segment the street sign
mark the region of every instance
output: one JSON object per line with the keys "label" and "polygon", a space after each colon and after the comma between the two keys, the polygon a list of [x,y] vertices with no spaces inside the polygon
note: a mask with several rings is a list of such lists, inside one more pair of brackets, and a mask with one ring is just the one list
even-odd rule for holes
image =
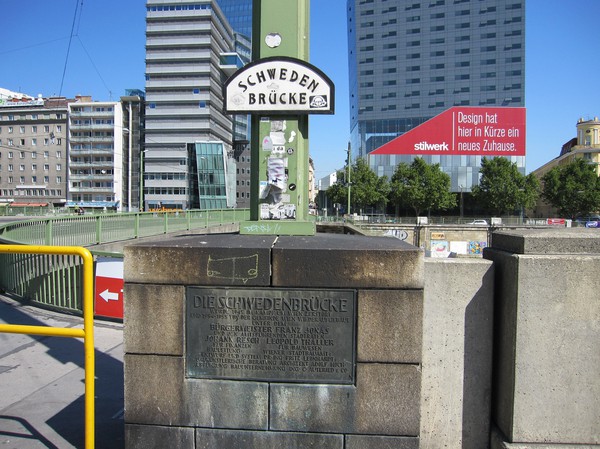
{"label": "street sign", "polygon": [[100,258],[96,264],[95,291],[95,316],[112,318],[123,319],[123,263],[122,259]]}

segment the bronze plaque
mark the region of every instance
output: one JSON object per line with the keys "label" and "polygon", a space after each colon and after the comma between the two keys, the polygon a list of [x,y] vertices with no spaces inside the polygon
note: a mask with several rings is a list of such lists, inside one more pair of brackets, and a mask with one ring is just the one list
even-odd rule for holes
{"label": "bronze plaque", "polygon": [[186,345],[186,372],[188,377],[270,381],[349,384],[354,384],[355,360],[355,319],[356,301],[354,291],[346,290],[262,289],[188,287],[186,294],[186,316],[185,323]]}

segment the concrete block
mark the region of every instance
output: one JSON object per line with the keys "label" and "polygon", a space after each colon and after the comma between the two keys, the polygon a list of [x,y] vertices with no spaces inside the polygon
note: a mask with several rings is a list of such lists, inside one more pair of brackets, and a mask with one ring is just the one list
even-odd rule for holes
{"label": "concrete block", "polygon": [[345,449],[361,449],[365,448],[372,449],[419,449],[419,438],[415,437],[401,437],[379,436],[355,435],[347,435]]}
{"label": "concrete block", "polygon": [[184,286],[163,285],[133,284],[129,283],[124,286],[124,349],[126,353],[166,355],[182,356],[184,343],[183,334],[183,309],[185,298],[185,290]]}
{"label": "concrete block", "polygon": [[423,251],[397,239],[382,237],[372,237],[329,234],[307,237],[281,236],[273,249],[273,286],[282,287],[339,288],[400,288],[419,289],[423,287]]}
{"label": "concrete block", "polygon": [[356,388],[352,386],[289,384],[271,384],[270,429],[277,430],[340,433],[349,433],[354,431],[354,413],[356,394]]}
{"label": "concrete block", "polygon": [[444,447],[467,449],[483,449],[489,446],[489,438],[491,407],[494,291],[493,266],[489,260],[470,259],[426,259],[425,264],[424,318],[421,413],[421,430],[420,441],[422,449],[436,449]]}
{"label": "concrete block", "polygon": [[357,362],[421,363],[423,323],[423,290],[360,290],[358,294],[358,319]]}
{"label": "concrete block", "polygon": [[205,427],[255,429],[268,430],[268,384],[259,382],[210,380],[204,379],[186,379],[185,384],[185,421],[190,425]]}
{"label": "concrete block", "polygon": [[270,266],[271,260],[270,249],[277,237],[270,236],[209,235],[177,237],[158,242],[127,245],[124,249],[124,278],[126,283],[176,284],[181,285],[223,285],[266,286],[270,285],[271,271]]}
{"label": "concrete block", "polygon": [[371,364],[359,363],[357,367],[357,384],[355,414],[354,418],[356,433],[407,436],[419,436],[420,412],[421,371],[418,365],[384,364]]}
{"label": "concrete block", "polygon": [[284,449],[343,449],[344,443],[342,435],[330,435],[313,433],[309,434],[305,433],[286,433],[245,431],[241,430],[235,431],[227,431],[212,429],[197,429],[196,438],[196,449]]}
{"label": "concrete block", "polygon": [[502,251],[491,250],[485,255],[494,261],[503,277],[502,284],[513,284],[514,288],[497,291],[496,338],[498,345],[495,358],[496,377],[494,418],[499,429],[509,442],[600,445],[600,383],[597,376],[600,371],[600,352],[597,345],[600,340],[600,303],[597,299],[600,288],[600,255],[568,254],[546,255],[512,255]]}
{"label": "concrete block", "polygon": [[492,427],[491,436],[490,449],[600,449],[600,445],[590,445],[586,444],[582,445],[578,444],[565,444],[543,443],[529,443],[525,442],[517,443],[511,443],[507,442],[505,437],[500,433],[496,427]]}
{"label": "concrete block", "polygon": [[138,355],[124,354],[124,385],[125,423],[164,425],[184,425],[184,412],[185,402],[183,386],[183,358],[146,355]]}
{"label": "concrete block", "polygon": [[194,428],[148,426],[131,424],[125,424],[125,447],[128,449],[161,449],[165,448],[176,449],[195,449],[194,440]]}
{"label": "concrete block", "polygon": [[535,229],[528,229],[504,231],[497,231],[493,233],[492,238],[493,245],[489,245],[496,250],[501,250],[517,254],[600,254],[600,237],[597,229],[585,228],[537,228]]}
{"label": "concrete block", "polygon": [[226,381],[198,379],[184,379],[184,359],[177,357],[146,356],[125,354],[125,421],[129,423],[184,426],[211,426],[229,428],[266,429],[268,414],[268,388],[266,383]]}
{"label": "concrete block", "polygon": [[357,387],[322,385],[312,385],[276,384],[272,385],[271,413],[271,427],[276,430],[283,430],[319,432],[378,434],[406,436],[418,436],[419,424],[420,373],[417,365],[385,364],[357,364]]}

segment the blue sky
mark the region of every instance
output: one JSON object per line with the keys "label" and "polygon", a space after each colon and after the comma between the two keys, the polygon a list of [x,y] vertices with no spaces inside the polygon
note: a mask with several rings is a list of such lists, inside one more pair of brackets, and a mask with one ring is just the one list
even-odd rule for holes
{"label": "blue sky", "polygon": [[[127,88],[144,88],[145,1],[139,0],[0,0],[3,21],[0,30],[0,87],[33,95],[62,95],[72,97],[78,94],[90,94],[97,100],[118,100]],[[576,123],[579,117],[589,119],[600,115],[600,91],[598,84],[600,69],[600,53],[597,23],[600,16],[600,0],[528,0],[526,13],[526,81],[527,133],[527,170],[532,171],[557,156],[562,145],[576,135]],[[336,114],[332,116],[311,116],[309,130],[311,155],[315,161],[318,179],[343,166],[349,134],[346,19],[346,0],[311,0],[311,62],[322,70],[334,81],[336,88]],[[74,37],[69,48],[69,37],[73,28]],[[79,9],[74,22],[76,3]]]}

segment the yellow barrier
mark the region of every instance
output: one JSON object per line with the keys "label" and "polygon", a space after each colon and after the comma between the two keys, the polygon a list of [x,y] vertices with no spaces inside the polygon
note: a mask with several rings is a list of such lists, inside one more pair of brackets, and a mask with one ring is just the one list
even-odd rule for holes
{"label": "yellow barrier", "polygon": [[40,254],[63,255],[79,255],[83,261],[83,329],[64,328],[39,326],[0,324],[0,332],[66,337],[84,338],[85,377],[85,449],[94,449],[95,435],[95,368],[94,345],[93,308],[94,280],[93,267],[93,258],[89,250],[82,247],[56,246],[6,245],[0,245],[0,253]]}

